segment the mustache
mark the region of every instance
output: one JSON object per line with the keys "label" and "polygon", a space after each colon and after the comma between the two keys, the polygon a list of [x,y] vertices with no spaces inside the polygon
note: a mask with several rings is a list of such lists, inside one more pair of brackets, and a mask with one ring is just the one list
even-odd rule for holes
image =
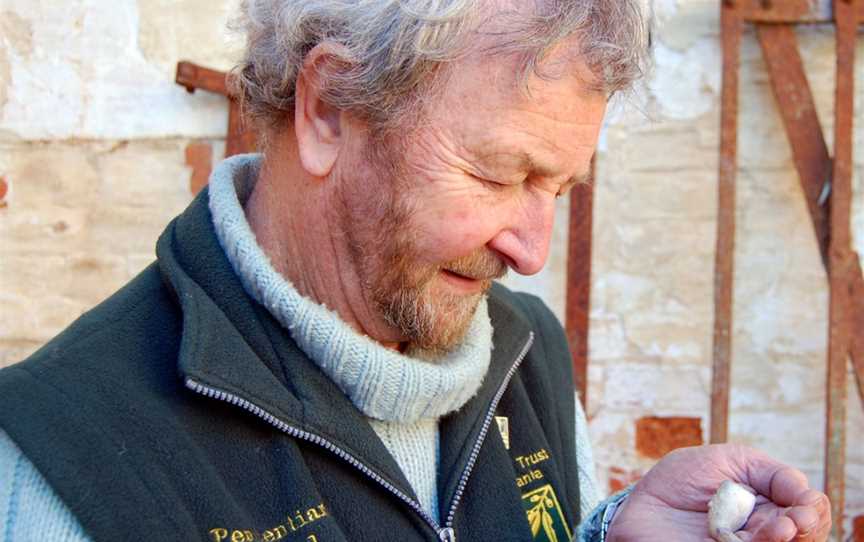
{"label": "mustache", "polygon": [[452,260],[440,266],[443,269],[472,279],[481,280],[490,280],[501,279],[506,275],[509,268],[503,261],[490,250],[484,247],[475,251],[474,253]]}

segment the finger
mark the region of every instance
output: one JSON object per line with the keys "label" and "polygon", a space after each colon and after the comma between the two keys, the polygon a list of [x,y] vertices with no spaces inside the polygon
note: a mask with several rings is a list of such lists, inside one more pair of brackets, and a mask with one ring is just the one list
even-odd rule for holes
{"label": "finger", "polygon": [[810,506],[815,508],[820,515],[827,513],[830,513],[830,504],[826,495],[818,490],[813,489],[809,489],[800,494],[797,499],[795,505]]}
{"label": "finger", "polygon": [[752,542],[787,542],[793,539],[797,533],[797,529],[793,520],[785,516],[781,516],[775,520],[765,523],[756,533],[752,538]]}
{"label": "finger", "polygon": [[820,522],[820,515],[815,506],[794,506],[786,511],[786,516],[793,521],[800,536],[806,536],[816,530]]}
{"label": "finger", "polygon": [[809,530],[802,528],[802,524],[797,521],[794,517],[790,516],[799,528],[798,540],[807,541],[818,541],[825,540],[831,528],[831,513],[829,500],[825,494],[816,490],[811,489],[803,493],[799,496],[798,505],[789,510],[791,511],[801,507],[813,509],[816,512],[818,519],[814,528]]}
{"label": "finger", "polygon": [[796,504],[800,495],[809,489],[808,482],[806,476],[800,471],[791,467],[786,466],[778,470],[771,479],[769,496],[774,503],[783,506],[790,506]]}
{"label": "finger", "polygon": [[796,539],[796,542],[823,542],[829,539],[828,538],[831,530],[832,523],[829,515],[828,517],[822,518],[816,529],[808,533],[800,533]]}
{"label": "finger", "polygon": [[776,504],[783,506],[792,506],[796,504],[799,496],[810,488],[806,476],[801,471],[783,464],[761,453],[756,453],[745,459],[749,460],[747,467],[748,481],[751,487],[759,493],[768,497]]}

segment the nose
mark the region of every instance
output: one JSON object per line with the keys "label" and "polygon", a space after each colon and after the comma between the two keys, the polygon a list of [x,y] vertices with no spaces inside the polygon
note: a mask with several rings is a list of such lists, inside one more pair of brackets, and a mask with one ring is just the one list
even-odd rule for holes
{"label": "nose", "polygon": [[534,195],[530,201],[521,201],[502,221],[502,229],[488,242],[488,247],[495,252],[516,272],[523,275],[532,275],[538,273],[544,266],[548,256],[551,239],[555,208],[555,197],[547,193]]}

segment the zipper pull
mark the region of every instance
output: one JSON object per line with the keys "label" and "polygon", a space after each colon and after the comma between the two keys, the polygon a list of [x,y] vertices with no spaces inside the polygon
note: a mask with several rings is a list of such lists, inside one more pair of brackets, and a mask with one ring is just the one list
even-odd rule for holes
{"label": "zipper pull", "polygon": [[448,527],[440,530],[438,534],[441,542],[456,542],[455,532],[452,527]]}

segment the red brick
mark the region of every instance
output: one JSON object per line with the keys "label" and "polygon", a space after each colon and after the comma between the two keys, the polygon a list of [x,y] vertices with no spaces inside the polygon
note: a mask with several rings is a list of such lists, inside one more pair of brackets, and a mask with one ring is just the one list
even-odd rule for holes
{"label": "red brick", "polygon": [[703,441],[700,418],[682,417],[644,417],[636,421],[636,449],[642,455],[649,458],[659,459],[672,450],[683,447],[701,445]]}
{"label": "red brick", "polygon": [[614,466],[609,468],[609,488],[610,494],[615,493],[638,481],[642,477],[642,473],[636,470],[629,470]]}
{"label": "red brick", "polygon": [[4,177],[0,177],[0,208],[6,207],[7,203],[5,200],[5,198],[8,192],[8,184]]}
{"label": "red brick", "polygon": [[191,193],[195,195],[207,184],[212,167],[212,148],[210,144],[206,143],[190,143],[185,149],[186,164],[192,168],[189,188]]}
{"label": "red brick", "polygon": [[852,529],[853,531],[850,540],[853,542],[864,542],[864,515],[859,515],[853,519],[852,524]]}

